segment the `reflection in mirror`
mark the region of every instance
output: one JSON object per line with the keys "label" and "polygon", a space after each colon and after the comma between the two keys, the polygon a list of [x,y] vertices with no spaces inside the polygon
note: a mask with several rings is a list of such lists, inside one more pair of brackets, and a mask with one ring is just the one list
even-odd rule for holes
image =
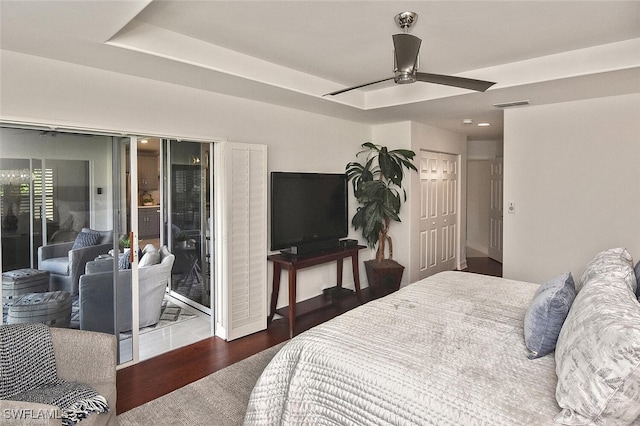
{"label": "reflection in mirror", "polygon": [[3,272],[21,268],[30,267],[31,263],[29,231],[31,218],[31,192],[30,188],[33,174],[30,167],[30,161],[26,159],[20,159],[0,158],[0,205],[2,232],[2,258]]}

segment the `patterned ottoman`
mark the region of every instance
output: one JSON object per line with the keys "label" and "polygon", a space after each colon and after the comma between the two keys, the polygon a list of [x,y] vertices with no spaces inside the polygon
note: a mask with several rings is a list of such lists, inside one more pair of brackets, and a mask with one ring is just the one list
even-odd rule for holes
{"label": "patterned ottoman", "polygon": [[2,292],[3,314],[7,315],[8,307],[13,304],[13,300],[18,296],[29,293],[47,292],[49,288],[49,281],[50,275],[49,271],[43,271],[29,268],[25,268],[2,273]]}
{"label": "patterned ottoman", "polygon": [[31,293],[19,296],[13,300],[13,304],[9,307],[7,319],[7,324],[28,323],[44,323],[50,326],[57,327],[69,327],[70,323],[72,306],[72,300],[68,292],[60,291],[55,292],[35,293]]}

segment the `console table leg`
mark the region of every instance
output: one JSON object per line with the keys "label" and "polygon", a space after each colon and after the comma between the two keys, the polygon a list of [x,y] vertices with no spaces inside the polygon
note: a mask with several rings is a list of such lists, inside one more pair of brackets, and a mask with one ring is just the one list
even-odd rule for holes
{"label": "console table leg", "polygon": [[289,324],[290,337],[291,339],[294,335],[296,303],[296,282],[297,272],[295,268],[291,267],[288,274],[289,288]]}
{"label": "console table leg", "polygon": [[277,302],[278,300],[280,283],[281,273],[281,266],[278,262],[274,262],[272,283],[273,283],[271,299],[270,306],[270,312],[267,323],[270,323],[275,315]]}
{"label": "console table leg", "polygon": [[343,273],[343,259],[338,259],[337,262],[337,287],[340,288],[342,287]]}
{"label": "console table leg", "polygon": [[354,285],[357,297],[360,304],[362,304],[363,300],[361,292],[359,274],[359,270],[358,253],[356,250],[351,257],[352,265],[352,270],[354,281]]}

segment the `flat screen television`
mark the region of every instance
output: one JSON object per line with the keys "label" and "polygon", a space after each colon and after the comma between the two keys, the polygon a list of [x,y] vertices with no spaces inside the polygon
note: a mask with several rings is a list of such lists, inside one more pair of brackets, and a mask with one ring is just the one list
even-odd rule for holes
{"label": "flat screen television", "polygon": [[348,192],[346,174],[335,173],[271,172],[271,250],[280,250],[285,253],[298,254],[312,253],[338,246],[339,239],[348,236]]}

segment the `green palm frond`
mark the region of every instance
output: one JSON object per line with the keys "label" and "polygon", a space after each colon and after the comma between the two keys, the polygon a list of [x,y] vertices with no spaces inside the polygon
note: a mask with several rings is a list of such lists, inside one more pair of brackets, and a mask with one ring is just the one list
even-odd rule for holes
{"label": "green palm frond", "polygon": [[404,175],[404,169],[418,171],[413,162],[415,154],[412,150],[398,149],[389,151],[386,147],[367,142],[362,144],[363,150],[356,155],[367,154],[365,163],[353,162],[348,163],[346,167],[347,179],[352,183],[354,194],[360,205],[352,220],[352,224],[356,230],[361,230],[363,236],[367,241],[369,247],[374,248],[378,242],[381,233],[386,233],[385,224],[389,221],[395,221],[400,222],[399,214],[401,203],[400,191],[402,191],[403,199],[407,199],[406,191],[402,186]]}

